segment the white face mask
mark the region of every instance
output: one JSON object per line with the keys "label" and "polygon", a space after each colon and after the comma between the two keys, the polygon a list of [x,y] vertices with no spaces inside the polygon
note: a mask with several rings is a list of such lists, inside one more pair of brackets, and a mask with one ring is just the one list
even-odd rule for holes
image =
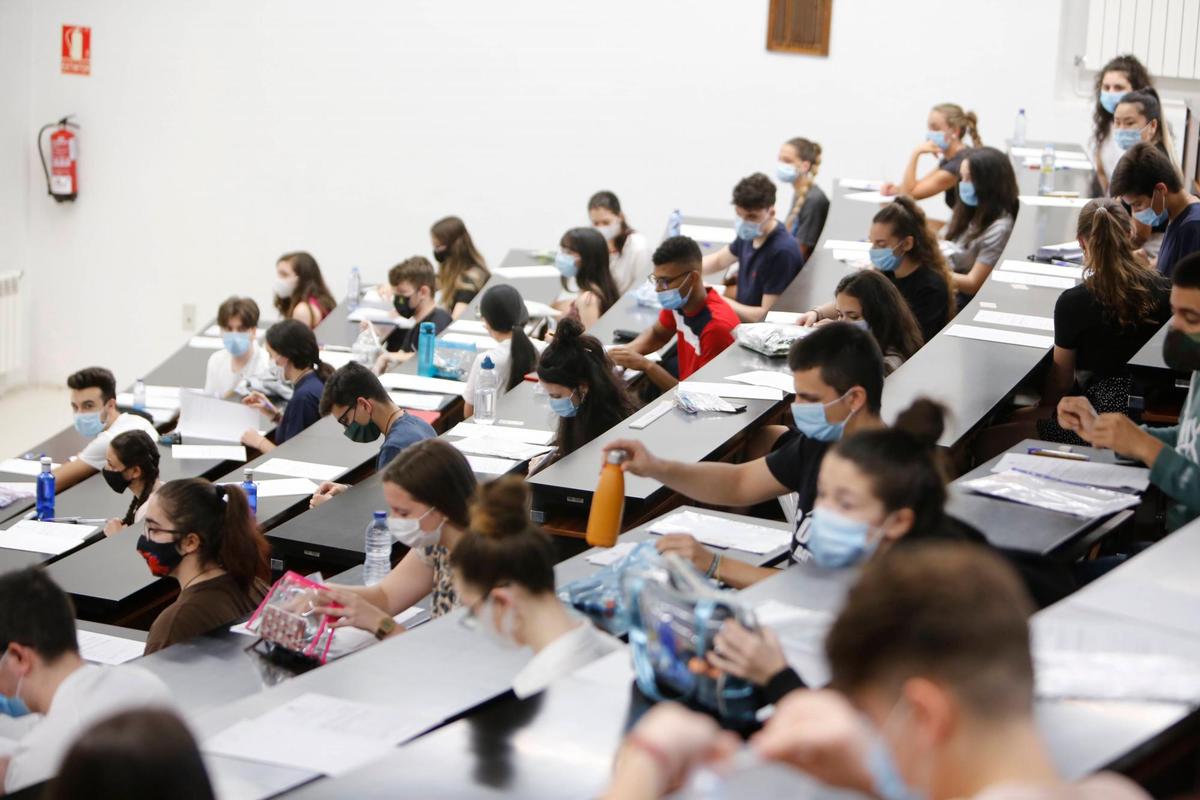
{"label": "white face mask", "polygon": [[273,290],[276,297],[283,299],[291,297],[295,290],[297,283],[297,278],[293,276],[290,278],[277,278],[274,284]]}
{"label": "white face mask", "polygon": [[622,227],[619,220],[612,223],[605,225],[596,226],[596,230],[602,234],[607,241],[611,241],[619,235]]}
{"label": "white face mask", "polygon": [[420,521],[434,510],[431,506],[425,513],[415,518],[402,518],[389,516],[388,521],[389,530],[394,539],[412,549],[421,549],[435,545],[440,541],[442,527],[441,523],[432,531],[425,531],[420,528]]}
{"label": "white face mask", "polygon": [[490,596],[481,605],[477,619],[477,630],[487,638],[503,649],[512,650],[520,647],[515,638],[516,619],[514,609],[511,605],[505,609],[499,621],[495,622],[495,613],[492,600]]}

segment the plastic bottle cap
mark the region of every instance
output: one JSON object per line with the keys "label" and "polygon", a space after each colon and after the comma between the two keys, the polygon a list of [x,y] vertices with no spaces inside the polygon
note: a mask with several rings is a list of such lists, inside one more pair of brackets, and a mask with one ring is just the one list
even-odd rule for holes
{"label": "plastic bottle cap", "polygon": [[375,520],[379,520],[386,519],[388,512],[386,511],[374,511],[373,514]]}
{"label": "plastic bottle cap", "polygon": [[606,463],[611,464],[620,464],[627,460],[628,456],[627,451],[619,449],[615,449],[608,452],[606,459]]}
{"label": "plastic bottle cap", "polygon": [[1019,113],[1023,115],[1025,114],[1025,110],[1024,108],[1020,108],[1019,111]]}
{"label": "plastic bottle cap", "polygon": [[244,471],[244,479],[247,481],[252,481],[254,472],[252,468],[245,468]]}
{"label": "plastic bottle cap", "polygon": [[490,357],[491,356],[485,356],[480,368],[489,370],[494,369],[494,364]]}
{"label": "plastic bottle cap", "polygon": [[52,465],[52,459],[48,456],[42,456],[40,459],[40,464],[46,466]]}
{"label": "plastic bottle cap", "polygon": [[422,322],[419,327],[420,333],[435,333],[435,327],[434,323],[430,322]]}

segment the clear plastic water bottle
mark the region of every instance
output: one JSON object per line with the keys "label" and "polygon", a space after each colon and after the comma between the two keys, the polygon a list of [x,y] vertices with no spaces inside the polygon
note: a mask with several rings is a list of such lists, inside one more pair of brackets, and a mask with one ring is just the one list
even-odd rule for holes
{"label": "clear plastic water bottle", "polygon": [[1050,143],[1046,144],[1042,154],[1039,181],[1039,194],[1044,195],[1051,194],[1054,190],[1054,177],[1056,158],[1054,145]]}
{"label": "clear plastic water bottle", "polygon": [[146,385],[143,378],[138,378],[134,384],[133,393],[133,408],[140,410],[146,409]]}
{"label": "clear plastic water bottle", "polygon": [[254,473],[252,468],[246,468],[244,471],[244,479],[241,485],[242,490],[245,492],[252,515],[257,516],[257,485],[254,480]]}
{"label": "clear plastic water bottle", "polygon": [[490,425],[494,423],[497,417],[497,400],[498,380],[494,366],[490,356],[485,356],[476,380],[474,403],[474,421],[478,424]]}
{"label": "clear plastic water bottle", "polygon": [[667,228],[667,237],[677,236],[681,234],[682,218],[682,214],[679,209],[675,209],[670,215]]}
{"label": "clear plastic water bottle", "polygon": [[418,345],[418,376],[434,377],[435,373],[434,355],[436,347],[436,330],[433,322],[423,322],[419,324]]}
{"label": "clear plastic water bottle", "polygon": [[1020,108],[1014,124],[1014,130],[1012,140],[1013,146],[1023,146],[1026,141],[1027,122],[1025,108]]}
{"label": "clear plastic water bottle", "polygon": [[392,546],[392,538],[388,525],[386,511],[375,511],[371,522],[367,527],[365,533],[365,558],[363,572],[363,581],[366,586],[376,585],[387,575],[391,568],[390,558]]}
{"label": "clear plastic water bottle", "polygon": [[355,266],[351,268],[345,301],[350,310],[354,310],[358,307],[362,292],[361,275],[358,267]]}
{"label": "clear plastic water bottle", "polygon": [[52,472],[52,462],[49,457],[45,456],[40,458],[41,471],[36,480],[36,512],[38,520],[48,520],[53,518],[55,514],[55,505],[56,485],[55,478]]}

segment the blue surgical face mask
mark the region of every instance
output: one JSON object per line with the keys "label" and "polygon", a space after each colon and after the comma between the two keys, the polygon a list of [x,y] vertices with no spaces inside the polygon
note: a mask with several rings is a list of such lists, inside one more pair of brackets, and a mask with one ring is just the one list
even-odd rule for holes
{"label": "blue surgical face mask", "polygon": [[759,237],[762,234],[763,224],[750,222],[746,220],[739,218],[736,225],[736,230],[738,238],[744,240],[752,240]]}
{"label": "blue surgical face mask", "polygon": [[974,184],[970,181],[961,181],[958,185],[958,196],[960,200],[968,206],[973,207],[978,206],[978,199]]}
{"label": "blue surgical face mask", "polygon": [[[682,284],[680,287],[656,292],[657,299],[662,308],[669,310],[675,310],[682,309],[686,303],[686,298],[682,291]],[[692,278],[689,273],[689,277],[684,280],[684,286]]]}
{"label": "blue surgical face mask", "polygon": [[[29,715],[31,712],[20,697],[21,683],[24,680],[22,675],[18,680],[14,695],[10,696],[0,694],[0,713],[12,717],[20,717]],[[7,657],[7,652],[2,656],[0,656],[0,660]]]}
{"label": "blue surgical face mask", "polygon": [[899,263],[900,259],[891,248],[870,248],[869,253],[870,261],[876,268],[882,271],[889,272],[894,271]]}
{"label": "blue surgical face mask", "polygon": [[829,422],[827,416],[827,407],[844,399],[848,393],[827,404],[817,403],[792,403],[792,410],[793,417],[798,431],[806,437],[817,441],[830,442],[840,440],[843,434],[845,426],[854,412],[847,416],[846,420],[836,423]]}
{"label": "blue surgical face mask", "polygon": [[926,796],[908,786],[899,770],[883,737],[877,734],[869,747],[866,766],[871,778],[874,794],[882,800],[921,800]]}
{"label": "blue surgical face mask", "polygon": [[566,253],[560,252],[556,255],[554,265],[564,278],[572,278],[576,275],[578,268],[576,258]]}
{"label": "blue surgical face mask", "polygon": [[1155,193],[1151,197],[1151,203],[1147,208],[1133,213],[1134,219],[1152,228],[1159,226],[1167,220],[1168,213],[1165,204],[1162,212],[1155,212],[1153,206]]}
{"label": "blue surgical face mask", "polygon": [[812,520],[806,545],[818,566],[831,569],[846,567],[861,562],[874,551],[878,543],[869,541],[870,526],[866,523],[853,520],[825,507],[815,507],[812,513]]}
{"label": "blue surgical face mask", "polygon": [[232,356],[236,357],[241,356],[248,352],[250,345],[250,336],[248,332],[240,332],[228,331],[222,333],[222,341],[225,348]]}
{"label": "blue surgical face mask", "polygon": [[933,143],[939,150],[946,150],[948,147],[948,143],[946,135],[943,131],[928,131],[925,135],[925,139]]}
{"label": "blue surgical face mask", "polygon": [[1114,141],[1121,150],[1127,150],[1134,146],[1142,141],[1141,134],[1141,129],[1130,129],[1114,129],[1113,133]]}
{"label": "blue surgical face mask", "polygon": [[1117,106],[1126,93],[1124,92],[1112,92],[1102,91],[1099,98],[1100,104],[1110,115],[1114,113]]}
{"label": "blue surgical face mask", "polygon": [[550,408],[559,416],[565,418],[570,418],[576,416],[579,407],[574,403],[572,395],[567,395],[559,398],[551,397],[548,398]]}
{"label": "blue surgical face mask", "polygon": [[75,429],[82,435],[88,438],[93,438],[100,434],[104,429],[104,422],[102,421],[100,412],[82,412],[75,414],[73,424]]}
{"label": "blue surgical face mask", "polygon": [[784,162],[780,162],[777,166],[776,173],[778,180],[784,183],[794,183],[800,175],[799,169],[794,165]]}

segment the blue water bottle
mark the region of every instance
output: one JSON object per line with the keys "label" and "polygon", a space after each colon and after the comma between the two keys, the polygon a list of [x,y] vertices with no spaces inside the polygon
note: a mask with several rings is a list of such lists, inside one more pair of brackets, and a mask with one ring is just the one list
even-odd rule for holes
{"label": "blue water bottle", "polygon": [[56,485],[55,478],[51,470],[52,462],[49,457],[44,456],[40,458],[41,471],[36,480],[36,512],[38,520],[51,520],[55,515],[55,505]]}
{"label": "blue water bottle", "polygon": [[257,516],[257,485],[254,481],[253,469],[247,467],[244,471],[244,479],[241,486],[246,495],[247,499],[252,515]]}
{"label": "blue water bottle", "polygon": [[419,327],[418,346],[418,375],[432,378],[435,374],[434,354],[436,346],[436,330],[433,322],[422,322]]}

